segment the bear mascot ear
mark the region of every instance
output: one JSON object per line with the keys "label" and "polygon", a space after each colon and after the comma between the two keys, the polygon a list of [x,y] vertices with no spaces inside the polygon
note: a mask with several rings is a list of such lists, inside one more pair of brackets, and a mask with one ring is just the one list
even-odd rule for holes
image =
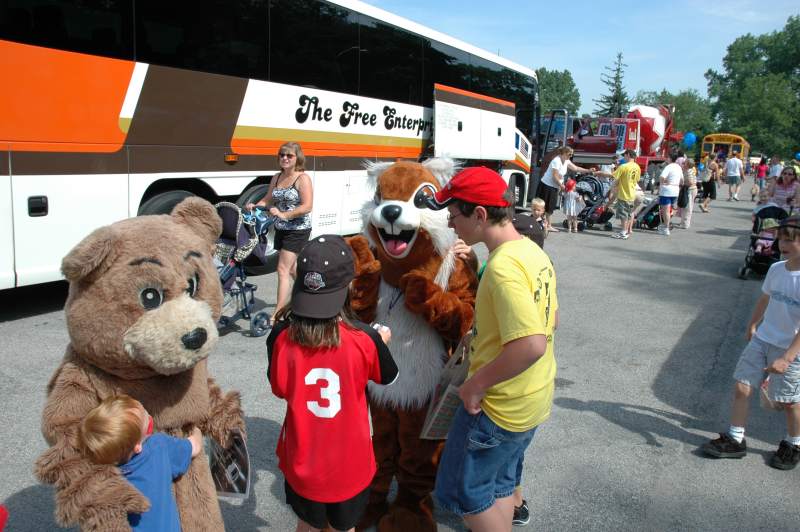
{"label": "bear mascot ear", "polygon": [[197,197],[189,197],[177,204],[174,208],[171,214],[176,222],[187,226],[192,231],[210,243],[214,243],[219,237],[222,231],[222,222],[214,206],[204,199]]}
{"label": "bear mascot ear", "polygon": [[112,253],[116,239],[116,232],[109,226],[105,226],[95,230],[74,247],[62,260],[61,270],[66,279],[71,283],[82,280],[100,268],[100,267]]}

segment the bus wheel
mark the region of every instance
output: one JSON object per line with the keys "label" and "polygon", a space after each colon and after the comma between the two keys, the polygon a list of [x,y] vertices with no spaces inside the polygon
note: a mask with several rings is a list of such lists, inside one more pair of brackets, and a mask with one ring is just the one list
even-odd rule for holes
{"label": "bus wheel", "polygon": [[[274,229],[271,228],[267,236],[268,248],[265,254],[263,261],[252,255],[246,258],[243,263],[247,274],[256,276],[269,274],[275,272],[277,267],[278,252],[273,248]],[[264,197],[268,190],[268,185],[256,185],[248,189],[236,200],[236,204],[242,208],[248,203],[255,203]]]}
{"label": "bus wheel", "polygon": [[140,206],[136,215],[170,214],[175,206],[183,200],[194,195],[190,192],[183,190],[174,190],[158,194],[149,199]]}
{"label": "bus wheel", "polygon": [[268,185],[264,184],[265,185],[256,185],[247,189],[236,201],[237,205],[242,208],[248,203],[256,203],[265,196],[268,190]]}

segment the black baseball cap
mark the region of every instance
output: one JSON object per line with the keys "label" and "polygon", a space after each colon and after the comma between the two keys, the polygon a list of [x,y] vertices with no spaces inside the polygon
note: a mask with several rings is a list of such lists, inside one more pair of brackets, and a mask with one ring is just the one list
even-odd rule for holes
{"label": "black baseball cap", "polygon": [[328,234],[315,237],[303,247],[297,258],[296,277],[292,292],[290,307],[293,314],[304,317],[322,319],[332,318],[340,312],[346,299],[350,283],[354,277],[354,262],[352,251],[343,238],[337,235]]}

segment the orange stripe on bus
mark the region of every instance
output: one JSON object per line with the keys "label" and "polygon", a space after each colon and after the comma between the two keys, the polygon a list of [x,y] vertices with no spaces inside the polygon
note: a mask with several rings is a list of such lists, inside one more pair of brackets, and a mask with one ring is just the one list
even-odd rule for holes
{"label": "orange stripe on bus", "polygon": [[[381,157],[417,158],[422,152],[422,148],[412,147],[402,147],[387,145],[367,145],[313,142],[302,142],[303,150],[306,156]],[[235,139],[230,146],[237,153],[248,155],[275,155],[284,141],[253,140],[243,139]]]}
{"label": "orange stripe on bus", "polygon": [[435,90],[440,90],[469,97],[491,102],[505,106],[511,107],[515,107],[515,103],[504,100],[469,91],[468,91],[436,83],[434,85]]}
{"label": "orange stripe on bus", "polygon": [[4,81],[0,86],[0,142],[11,144],[11,150],[26,151],[91,152],[114,152],[122,148],[126,135],[119,127],[119,116],[134,67],[134,62],[105,58],[26,45],[0,40],[0,71],[5,73]]}

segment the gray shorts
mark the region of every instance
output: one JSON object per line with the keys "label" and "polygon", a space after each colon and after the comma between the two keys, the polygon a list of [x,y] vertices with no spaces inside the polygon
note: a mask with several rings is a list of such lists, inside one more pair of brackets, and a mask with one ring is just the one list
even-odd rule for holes
{"label": "gray shorts", "polygon": [[634,204],[633,203],[618,199],[615,203],[615,212],[618,219],[626,220],[631,218],[632,213]]}
{"label": "gray shorts", "polygon": [[[748,385],[757,391],[759,387],[768,374],[763,369],[785,353],[786,349],[778,347],[759,339],[754,336],[744,349],[734,372],[734,379],[739,382]],[[797,357],[784,374],[770,374],[768,391],[768,395],[771,400],[783,403],[800,403],[800,357]]]}
{"label": "gray shorts", "polygon": [[726,180],[727,184],[732,185],[737,185],[741,183],[741,177],[739,176],[726,176]]}

